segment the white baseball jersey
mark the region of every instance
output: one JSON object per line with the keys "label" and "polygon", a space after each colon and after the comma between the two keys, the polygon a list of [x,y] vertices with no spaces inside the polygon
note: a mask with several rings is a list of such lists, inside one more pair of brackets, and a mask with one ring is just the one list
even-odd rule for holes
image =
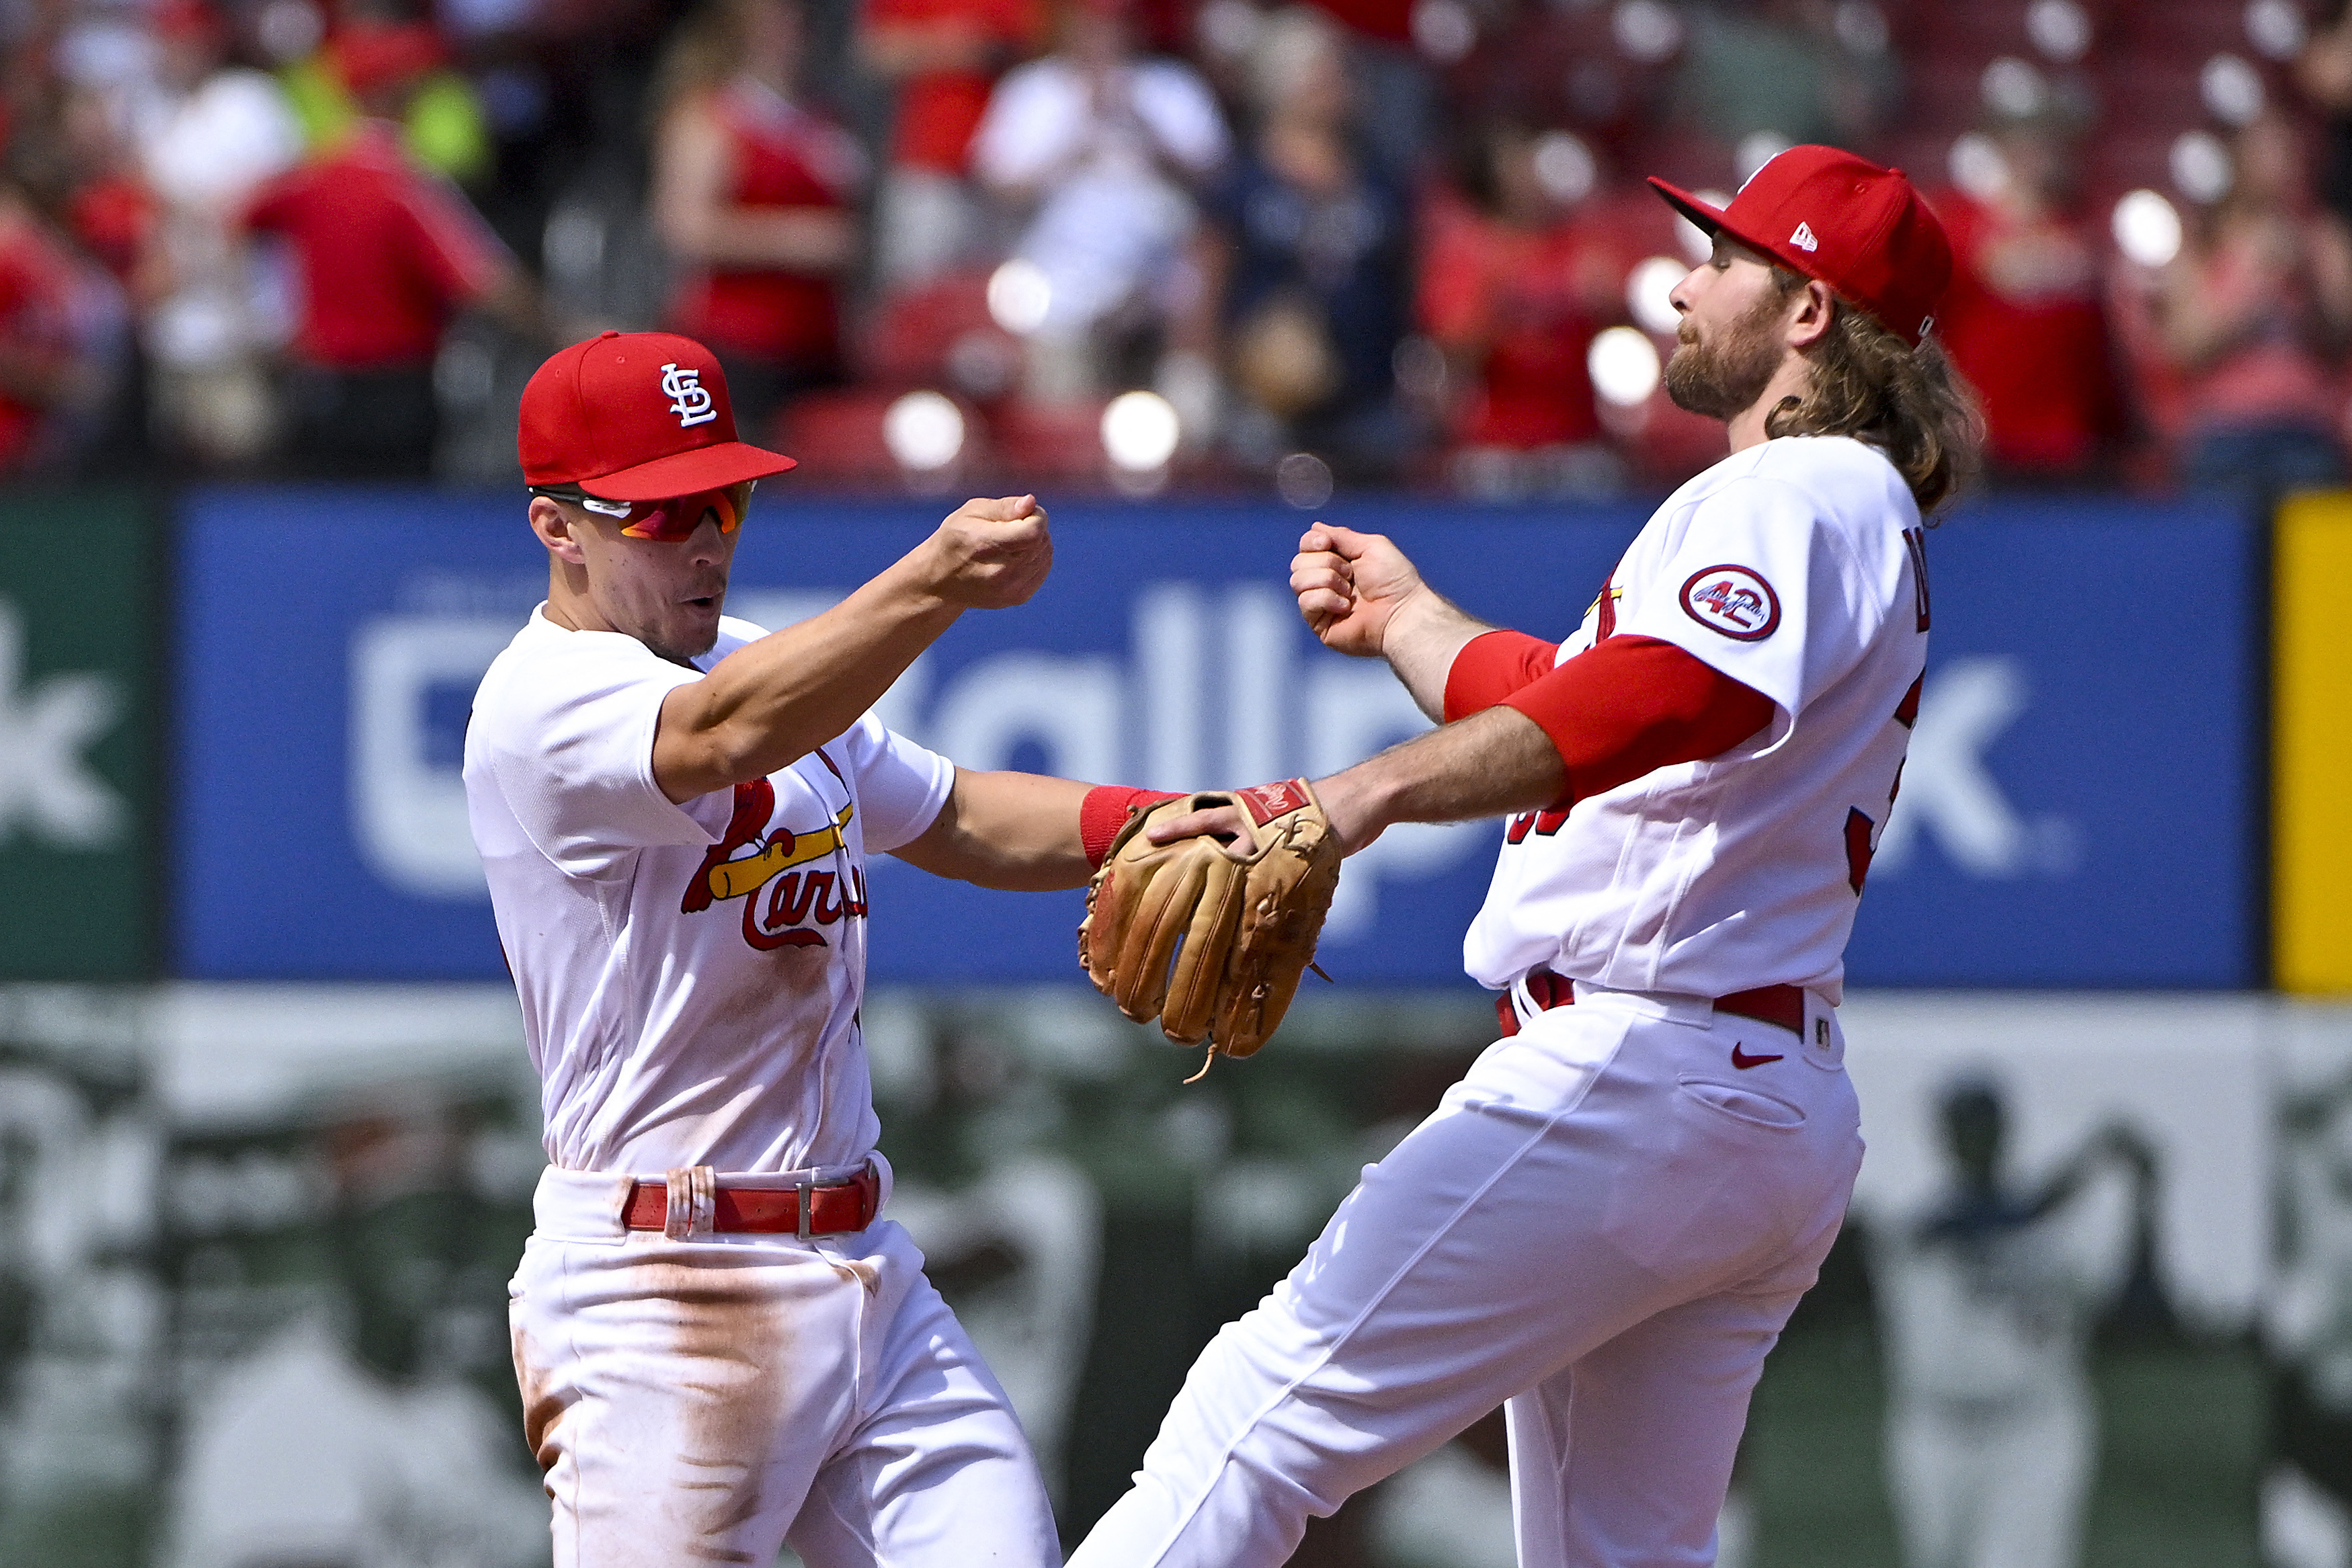
{"label": "white baseball jersey", "polygon": [[464,769],[472,830],[485,866],[502,946],[520,993],[530,1050],[541,1077],[547,1154],[562,1169],[648,1174],[695,1165],[760,1173],[856,1165],[879,1134],[858,1022],[866,959],[866,853],[906,844],[932,823],[953,785],[953,766],[866,718],[793,764],[755,781],[674,805],[652,776],[653,743],[661,700],[762,632],[729,617],[713,649],[688,670],[619,633],[567,631],[546,619],[541,608],[485,674],[467,731]]}
{"label": "white baseball jersey", "polygon": [[1465,937],[1465,969],[1483,985],[1500,990],[1538,967],[1610,988],[1712,996],[1786,982],[1842,999],[1843,956],[1873,850],[1892,804],[1923,679],[1929,618],[1922,519],[1906,483],[1879,450],[1851,438],[1792,437],[1769,441],[1730,456],[1683,485],[1650,518],[1559,658],[1564,661],[1617,632],[1664,640],[1771,699],[1778,711],[1758,737],[1715,758],[1667,766],[1561,810],[1526,813],[1510,820],[1487,900]]}

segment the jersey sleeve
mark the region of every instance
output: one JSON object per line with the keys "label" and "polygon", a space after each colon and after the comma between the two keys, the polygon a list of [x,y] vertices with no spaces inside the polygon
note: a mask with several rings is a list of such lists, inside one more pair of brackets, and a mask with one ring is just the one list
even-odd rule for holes
{"label": "jersey sleeve", "polygon": [[669,801],[653,777],[652,750],[661,704],[670,691],[698,678],[694,672],[668,664],[649,653],[566,647],[565,657],[536,659],[476,712],[474,723],[488,726],[485,748],[496,783],[521,829],[541,853],[566,874],[593,880],[612,873],[633,850],[663,845],[703,846],[719,836],[690,808]]}
{"label": "jersey sleeve", "polygon": [[865,850],[869,853],[894,851],[917,838],[931,825],[947,801],[954,782],[955,768],[948,759],[887,728],[870,713],[844,736],[845,762],[856,792]]}
{"label": "jersey sleeve", "polygon": [[1794,722],[1811,700],[1858,664],[1888,614],[1888,602],[1859,569],[1833,518],[1799,487],[1779,479],[1752,476],[1726,486],[1698,504],[1675,549],[1654,571],[1615,630],[1675,644],[1714,669],[1768,697]]}
{"label": "jersey sleeve", "polygon": [[1444,690],[1443,720],[1449,724],[1491,706],[1553,671],[1559,663],[1559,646],[1511,630],[1497,629],[1476,636],[1458,651],[1449,669]]}

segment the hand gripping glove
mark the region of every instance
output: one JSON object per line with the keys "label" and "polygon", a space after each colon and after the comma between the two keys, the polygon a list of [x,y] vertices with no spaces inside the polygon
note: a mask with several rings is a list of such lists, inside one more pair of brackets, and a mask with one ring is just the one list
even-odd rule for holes
{"label": "hand gripping glove", "polygon": [[[1118,834],[1089,887],[1087,915],[1078,928],[1080,959],[1094,984],[1136,1022],[1158,1017],[1168,1039],[1189,1046],[1208,1038],[1212,1052],[1246,1058],[1277,1028],[1307,967],[1336,887],[1342,854],[1327,816],[1305,779],[1234,790],[1189,795],[1131,814]],[[1205,834],[1158,846],[1144,835],[1149,824],[1226,804],[1239,806],[1245,821],[1244,837],[1231,845]]]}

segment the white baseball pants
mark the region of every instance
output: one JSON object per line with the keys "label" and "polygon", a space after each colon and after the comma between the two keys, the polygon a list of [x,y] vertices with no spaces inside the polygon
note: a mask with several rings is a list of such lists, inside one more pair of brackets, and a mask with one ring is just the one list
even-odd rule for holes
{"label": "white baseball pants", "polygon": [[1005,1396],[921,1270],[922,1257],[898,1225],[883,1219],[861,1233],[801,1241],[790,1236],[724,1235],[680,1242],[620,1224],[630,1177],[548,1170],[535,1197],[537,1226],[510,1289],[510,1320],[528,1432],[551,1499],[554,1568],[674,1568],[688,1563],[771,1564],[786,1539],[812,1568],[1056,1568],[1060,1550],[1042,1479]]}
{"label": "white baseball pants", "polygon": [[1202,1352],[1127,1494],[1081,1544],[1069,1568],[1272,1568],[1290,1556],[1310,1515],[1328,1515],[1350,1494],[1421,1458],[1507,1398],[1521,1568],[1701,1568],[1713,1561],[1715,1527],[1760,1364],[1835,1238],[1863,1151],[1833,1010],[1811,999],[1804,1035],[1714,1011],[1707,1000],[1591,990],[1579,984],[1577,1004],[1538,1014],[1519,1035],[1491,1046],[1430,1117],[1363,1178],[1290,1276]]}
{"label": "white baseball pants", "polygon": [[2019,1401],[1941,1401],[1926,1397],[1896,1398],[1888,1411],[1885,1437],[1890,1495],[1909,1568],[2072,1568],[2080,1559],[2082,1518],[2095,1475],[2096,1432],[2095,1396],[2080,1375],[2061,1379]]}

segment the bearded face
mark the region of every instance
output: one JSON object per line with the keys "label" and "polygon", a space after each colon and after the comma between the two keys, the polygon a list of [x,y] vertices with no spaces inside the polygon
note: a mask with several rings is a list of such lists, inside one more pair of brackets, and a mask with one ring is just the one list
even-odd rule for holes
{"label": "bearded face", "polygon": [[1678,344],[1664,371],[1664,383],[1671,399],[1680,409],[1727,422],[1759,399],[1779,366],[1785,350],[1778,329],[1787,298],[1778,288],[1769,288],[1745,312],[1733,320],[1714,343],[1701,343],[1696,325],[1686,317],[1678,329]]}

